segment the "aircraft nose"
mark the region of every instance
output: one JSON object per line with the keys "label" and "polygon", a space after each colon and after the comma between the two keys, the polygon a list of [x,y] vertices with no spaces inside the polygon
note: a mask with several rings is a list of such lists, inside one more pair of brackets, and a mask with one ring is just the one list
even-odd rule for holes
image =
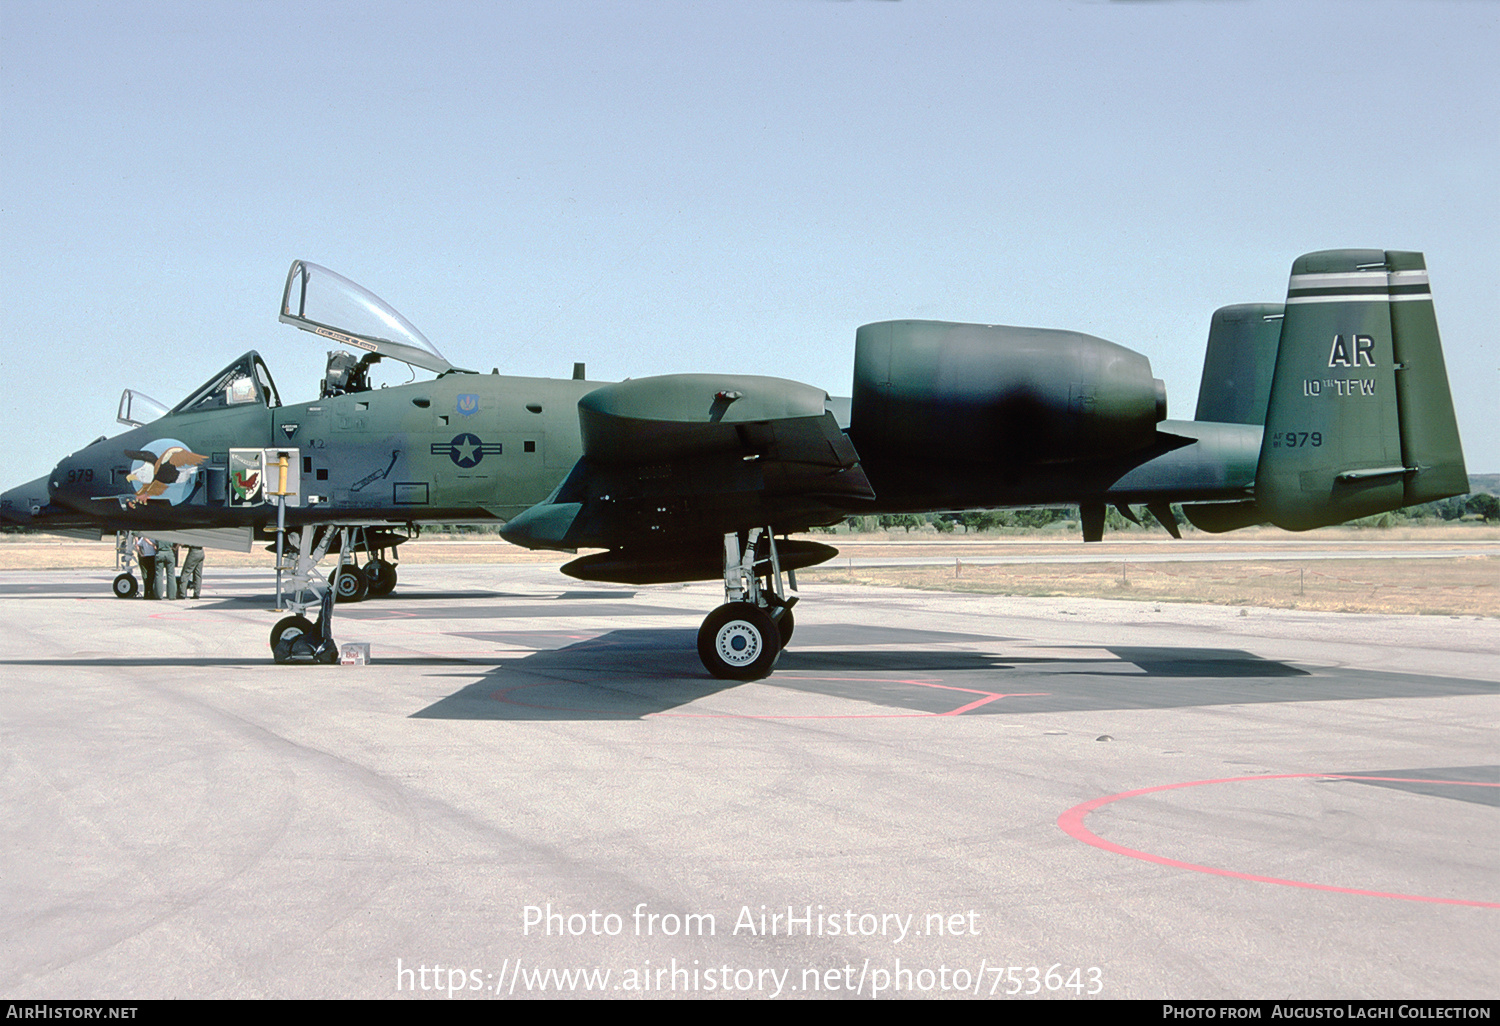
{"label": "aircraft nose", "polygon": [[0,525],[26,527],[32,525],[34,518],[50,501],[48,484],[50,477],[45,475],[35,480],[8,490],[0,495]]}
{"label": "aircraft nose", "polygon": [[111,475],[106,465],[102,463],[96,446],[91,446],[60,461],[46,480],[45,492],[55,506],[72,510],[86,511],[90,508],[91,500],[101,492],[112,490],[105,486]]}

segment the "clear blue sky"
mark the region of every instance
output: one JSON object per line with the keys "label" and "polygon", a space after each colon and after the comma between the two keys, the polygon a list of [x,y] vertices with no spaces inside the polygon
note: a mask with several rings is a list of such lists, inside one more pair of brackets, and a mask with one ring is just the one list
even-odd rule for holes
{"label": "clear blue sky", "polygon": [[722,369],[790,377],[848,394],[855,327],[881,318],[916,317],[1076,328],[1148,354],[1178,416],[1192,415],[1209,315],[1219,304],[1283,299],[1291,259],[1305,251],[1348,246],[1426,251],[1470,470],[1500,472],[1500,5],[1483,2],[792,2],[171,3],[2,0],[0,7],[0,346],[3,488],[45,473],[61,455],[109,432],[123,386],[172,403],[246,348],[261,350],[288,401],[314,399],[326,345],[275,320],[281,285],[293,257],[322,263],[385,296],[459,366],[562,377],[581,359],[597,379]]}

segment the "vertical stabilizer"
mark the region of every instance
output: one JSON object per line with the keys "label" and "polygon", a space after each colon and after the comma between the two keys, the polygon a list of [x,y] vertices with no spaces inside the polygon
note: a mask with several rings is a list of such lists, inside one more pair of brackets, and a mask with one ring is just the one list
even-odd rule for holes
{"label": "vertical stabilizer", "polygon": [[1194,420],[1226,423],[1264,425],[1278,349],[1284,308],[1278,304],[1241,304],[1219,308],[1212,318]]}
{"label": "vertical stabilizer", "polygon": [[1422,255],[1374,250],[1339,250],[1307,254],[1293,264],[1256,478],[1255,503],[1273,524],[1299,531],[1329,525],[1469,490]]}

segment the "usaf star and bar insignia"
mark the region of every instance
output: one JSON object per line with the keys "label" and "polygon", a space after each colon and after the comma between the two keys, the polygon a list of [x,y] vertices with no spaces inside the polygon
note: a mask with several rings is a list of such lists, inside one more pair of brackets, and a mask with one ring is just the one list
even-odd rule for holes
{"label": "usaf star and bar insignia", "polygon": [[500,455],[502,451],[502,443],[485,443],[476,435],[467,432],[456,435],[449,443],[431,443],[431,455],[447,455],[455,465],[462,469],[471,468],[479,464],[485,455]]}

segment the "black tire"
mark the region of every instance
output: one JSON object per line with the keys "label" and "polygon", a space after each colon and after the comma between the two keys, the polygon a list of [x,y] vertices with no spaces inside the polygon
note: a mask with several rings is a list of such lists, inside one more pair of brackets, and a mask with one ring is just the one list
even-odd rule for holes
{"label": "black tire", "polygon": [[345,564],[338,572],[336,584],[336,601],[342,603],[352,603],[362,601],[368,593],[368,580],[364,572],[357,567]]}
{"label": "black tire", "polygon": [[114,578],[112,589],[115,598],[126,599],[135,597],[138,592],[138,583],[135,577],[128,573],[123,573]]}
{"label": "black tire", "polygon": [[795,627],[795,623],[792,608],[785,608],[775,622],[781,641],[781,647],[784,649],[790,641]]}
{"label": "black tire", "polygon": [[[279,643],[285,635],[295,636],[312,632],[314,627],[311,621],[301,615],[292,615],[284,618],[276,623],[271,632],[269,642],[275,657]],[[282,661],[278,656],[277,661]]]}
{"label": "black tire", "polygon": [[780,635],[774,622],[766,611],[748,602],[733,602],[720,606],[705,619],[698,634],[698,651],[703,664],[710,674],[718,679],[737,680],[755,680],[767,677],[772,671],[782,649]]}
{"label": "black tire", "polygon": [[371,560],[363,567],[367,583],[369,597],[382,597],[389,594],[397,584],[397,570],[395,565],[385,560]]}

